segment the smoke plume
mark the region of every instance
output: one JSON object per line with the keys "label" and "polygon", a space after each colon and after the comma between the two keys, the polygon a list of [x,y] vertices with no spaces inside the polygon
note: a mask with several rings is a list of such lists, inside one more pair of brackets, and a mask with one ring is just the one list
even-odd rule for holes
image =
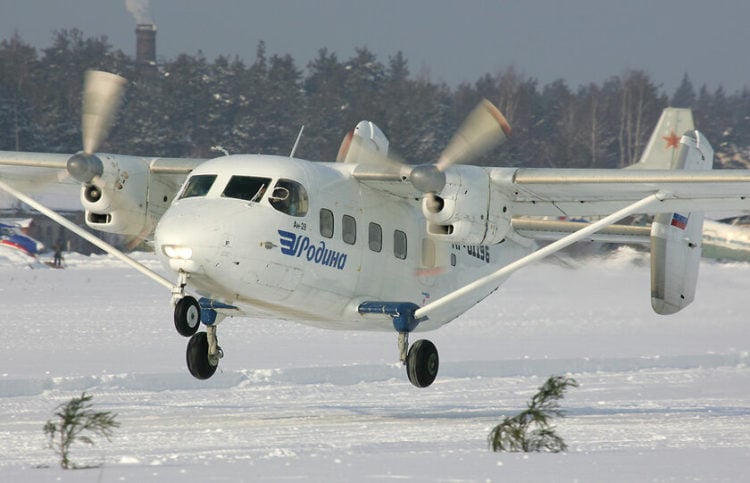
{"label": "smoke plume", "polygon": [[150,13],[150,0],[125,0],[126,8],[133,16],[138,25],[145,24],[152,24],[153,22]]}

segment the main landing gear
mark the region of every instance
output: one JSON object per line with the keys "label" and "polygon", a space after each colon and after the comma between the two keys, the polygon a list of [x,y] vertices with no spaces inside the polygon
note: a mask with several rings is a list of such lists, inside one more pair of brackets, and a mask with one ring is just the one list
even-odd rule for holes
{"label": "main landing gear", "polygon": [[439,358],[437,349],[433,343],[426,339],[422,339],[415,342],[407,352],[408,342],[408,332],[399,332],[399,349],[401,356],[401,361],[405,365],[408,378],[413,385],[420,388],[424,388],[430,386],[436,378],[439,366]]}
{"label": "main landing gear", "polygon": [[414,314],[419,307],[415,304],[406,302],[365,301],[358,306],[358,312],[363,315],[370,314],[386,315],[392,318],[394,328],[398,333],[398,343],[400,359],[405,366],[408,378],[413,385],[420,388],[428,387],[433,383],[438,373],[439,365],[439,358],[437,349],[431,341],[424,339],[416,341],[409,349],[409,335],[424,319],[416,320]]}

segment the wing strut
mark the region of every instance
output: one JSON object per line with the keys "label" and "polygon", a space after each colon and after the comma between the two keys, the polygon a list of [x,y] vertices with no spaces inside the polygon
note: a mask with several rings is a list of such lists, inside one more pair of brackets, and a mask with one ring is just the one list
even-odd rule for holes
{"label": "wing strut", "polygon": [[518,260],[507,265],[495,272],[479,279],[420,308],[414,314],[414,318],[418,320],[423,319],[446,305],[466,297],[470,297],[477,291],[487,292],[484,288],[498,284],[499,280],[524,267],[556,252],[574,243],[583,239],[600,230],[616,223],[627,216],[642,211],[651,205],[662,201],[669,196],[662,191],[648,196],[606,217],[556,241]]}
{"label": "wing strut", "polygon": [[171,290],[175,290],[175,284],[127,255],[115,247],[111,245],[63,217],[35,200],[16,190],[0,180],[0,189],[6,192],[35,209],[44,215],[108,253],[114,256],[153,280]]}

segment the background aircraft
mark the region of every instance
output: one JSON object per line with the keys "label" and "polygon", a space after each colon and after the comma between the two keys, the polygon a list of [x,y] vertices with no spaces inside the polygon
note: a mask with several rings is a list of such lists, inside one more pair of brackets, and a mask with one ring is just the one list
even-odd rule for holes
{"label": "background aircraft", "polygon": [[19,262],[28,265],[33,268],[39,266],[37,255],[44,251],[45,247],[42,243],[28,235],[28,229],[32,221],[31,219],[0,219],[0,251],[0,255],[4,256],[15,263]]}

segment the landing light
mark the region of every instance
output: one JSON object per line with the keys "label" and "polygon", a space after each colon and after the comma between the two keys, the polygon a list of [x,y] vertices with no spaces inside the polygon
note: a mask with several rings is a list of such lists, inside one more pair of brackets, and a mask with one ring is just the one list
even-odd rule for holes
{"label": "landing light", "polygon": [[184,246],[176,245],[163,245],[162,250],[165,255],[170,258],[187,260],[192,257],[192,249],[188,247]]}

